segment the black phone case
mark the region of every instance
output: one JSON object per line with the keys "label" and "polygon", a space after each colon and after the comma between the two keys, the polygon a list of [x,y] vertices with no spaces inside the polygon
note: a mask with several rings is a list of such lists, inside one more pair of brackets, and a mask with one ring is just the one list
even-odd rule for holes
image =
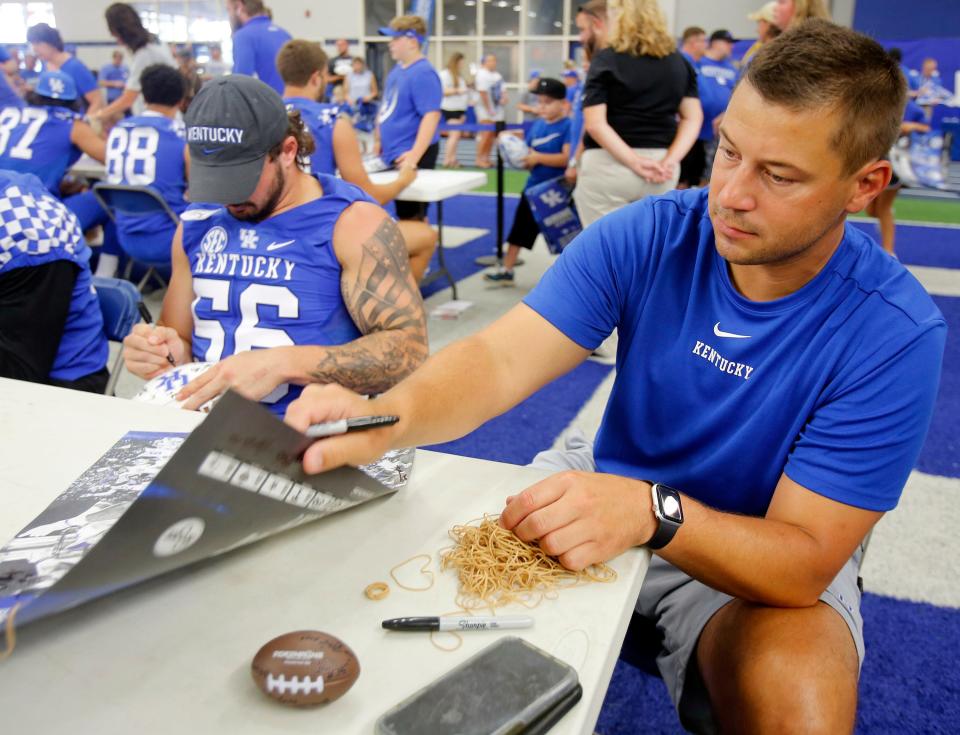
{"label": "black phone case", "polygon": [[378,735],[491,735],[516,735],[546,732],[582,696],[576,670],[521,638],[508,636],[498,640],[415,693],[380,717],[375,725]]}
{"label": "black phone case", "polygon": [[521,735],[542,735],[547,732],[562,719],[564,715],[576,705],[581,699],[583,690],[581,685],[577,683],[576,687],[552,708],[522,731]]}

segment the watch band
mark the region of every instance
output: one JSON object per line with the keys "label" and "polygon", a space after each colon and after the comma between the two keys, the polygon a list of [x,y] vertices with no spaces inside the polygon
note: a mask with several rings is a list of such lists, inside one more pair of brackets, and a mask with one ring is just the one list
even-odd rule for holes
{"label": "watch band", "polygon": [[651,497],[654,515],[658,522],[658,526],[650,540],[646,543],[646,547],[653,550],[659,550],[668,544],[676,534],[682,524],[682,511],[680,511],[680,522],[676,521],[663,515],[660,510],[661,487],[671,493],[670,497],[676,496],[675,500],[679,504],[679,493],[674,489],[659,483],[651,483]]}
{"label": "watch band", "polygon": [[653,536],[646,544],[647,548],[654,550],[659,550],[668,544],[672,539],[680,526],[667,521],[658,517],[659,525]]}

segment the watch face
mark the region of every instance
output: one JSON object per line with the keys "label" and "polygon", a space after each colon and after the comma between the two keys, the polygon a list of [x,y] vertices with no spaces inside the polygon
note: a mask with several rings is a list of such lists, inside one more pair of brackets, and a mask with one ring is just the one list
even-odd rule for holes
{"label": "watch face", "polygon": [[682,510],[679,497],[679,493],[671,488],[662,485],[658,485],[658,502],[660,510],[662,516],[678,524],[683,522]]}

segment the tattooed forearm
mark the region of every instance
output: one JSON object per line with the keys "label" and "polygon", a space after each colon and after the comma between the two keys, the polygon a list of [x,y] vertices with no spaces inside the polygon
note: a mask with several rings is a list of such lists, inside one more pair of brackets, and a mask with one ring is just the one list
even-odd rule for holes
{"label": "tattooed forearm", "polygon": [[407,343],[405,335],[381,333],[361,338],[345,345],[325,348],[323,357],[311,373],[313,380],[323,383],[337,383],[358,393],[371,395],[384,392],[415,370],[426,359],[427,351],[425,343],[422,350],[413,348]]}
{"label": "tattooed forearm", "polygon": [[354,275],[344,272],[341,289],[344,301],[355,323],[364,336],[348,344],[325,349],[324,357],[311,373],[311,377],[318,382],[335,382],[358,392],[369,394],[383,392],[417,368],[427,358],[428,350],[424,304],[411,274],[405,242],[395,222],[386,216],[377,231],[361,246],[362,256]]}

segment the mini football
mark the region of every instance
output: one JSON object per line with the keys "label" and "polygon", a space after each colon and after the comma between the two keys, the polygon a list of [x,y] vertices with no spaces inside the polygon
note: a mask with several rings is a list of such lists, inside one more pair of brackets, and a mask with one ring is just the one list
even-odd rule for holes
{"label": "mini football", "polygon": [[263,692],[278,702],[299,707],[309,707],[327,703],[337,699],[350,689],[359,676],[360,669],[357,657],[347,645],[335,637],[319,631],[296,631],[279,636],[262,646],[253,659],[251,669],[253,678]]}
{"label": "mini football", "polygon": [[517,136],[505,133],[500,135],[498,143],[501,156],[506,164],[514,168],[520,169],[524,168],[523,161],[529,153],[529,148],[523,139],[517,137]]}
{"label": "mini football", "polygon": [[[178,366],[159,375],[147,382],[135,396],[134,400],[155,405],[179,405],[176,396],[182,388],[195,378],[202,374],[216,363],[206,362],[195,362]],[[204,413],[209,412],[216,400],[216,398],[203,405],[199,410]]]}

